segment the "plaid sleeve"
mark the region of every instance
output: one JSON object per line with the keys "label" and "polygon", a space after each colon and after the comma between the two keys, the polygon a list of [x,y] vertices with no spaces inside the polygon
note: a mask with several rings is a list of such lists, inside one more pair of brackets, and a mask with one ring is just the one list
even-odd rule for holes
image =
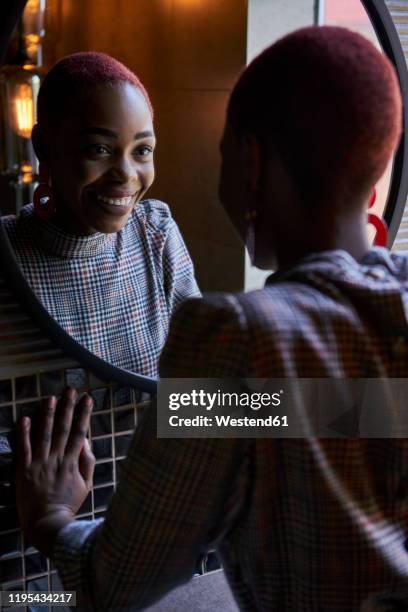
{"label": "plaid sleeve", "polygon": [[103,519],[90,521],[80,520],[67,524],[59,533],[53,551],[53,559],[65,588],[68,591],[77,591],[77,608],[90,610],[93,608],[92,593],[88,586],[92,577],[89,569],[89,561],[92,542],[98,531]]}
{"label": "plaid sleeve", "polygon": [[246,440],[173,439],[156,439],[156,410],[152,408],[134,437],[117,490],[104,522],[98,526],[95,522],[75,522],[64,528],[59,535],[54,552],[54,560],[66,590],[76,591],[78,609],[105,611],[128,609],[137,610],[142,609],[157,600],[170,590],[192,578],[198,560],[228,528],[228,521],[234,520],[238,511],[236,492],[245,486],[240,468],[242,462],[247,460]]}
{"label": "plaid sleeve", "polygon": [[169,221],[168,232],[163,253],[163,263],[164,283],[166,292],[168,307],[170,313],[174,312],[175,306],[187,298],[201,295],[200,291],[196,282],[194,274],[194,267],[178,227],[173,218],[170,216]]}
{"label": "plaid sleeve", "polygon": [[[89,532],[79,523],[66,527],[59,536],[55,553],[55,560],[65,588],[77,591],[77,605],[101,611],[129,609],[138,610],[150,605],[169,591],[192,577],[198,559],[228,531],[236,520],[245,496],[237,493],[248,489],[248,470],[240,468],[248,461],[251,451],[250,440],[236,439],[157,439],[156,409],[151,407],[135,434],[118,487],[104,522],[97,528],[90,523]],[[198,325],[181,339],[184,347],[191,340],[190,350],[193,360],[196,354],[196,340],[205,336],[206,342],[199,357],[204,365],[204,350],[210,351],[210,355],[222,356],[225,343],[241,330],[232,307],[219,308],[204,301],[208,309],[208,315],[215,327],[211,339]],[[197,317],[201,322],[202,300],[195,299],[183,304],[175,316],[175,326],[163,365],[168,360],[173,364],[172,373],[179,374],[173,358],[178,359],[178,350],[175,343],[179,326]],[[184,358],[180,363],[180,375],[184,376]],[[220,350],[216,347],[216,330],[219,336]],[[235,371],[235,361],[231,358],[230,365]]]}
{"label": "plaid sleeve", "polygon": [[237,298],[230,294],[212,294],[202,299],[194,299],[186,300],[177,310],[171,322],[168,338],[160,358],[160,377],[165,378],[222,378],[247,376],[249,359],[249,346],[247,326],[245,315]]}

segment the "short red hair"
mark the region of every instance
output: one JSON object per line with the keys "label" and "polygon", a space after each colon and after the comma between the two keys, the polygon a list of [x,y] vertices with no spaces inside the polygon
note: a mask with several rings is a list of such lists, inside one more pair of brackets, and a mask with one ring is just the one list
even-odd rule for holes
{"label": "short red hair", "polygon": [[382,54],[363,36],[343,28],[325,26],[304,28],[282,38],[259,55],[241,75],[231,95],[228,110],[229,121],[236,132],[251,131],[265,144],[270,144],[293,177],[300,190],[309,201],[330,197],[335,189],[341,198],[354,193],[367,193],[382,175],[392,154],[398,143],[401,131],[402,106],[400,90],[394,69],[389,60]]}
{"label": "short red hair", "polygon": [[107,54],[96,52],[79,52],[65,57],[58,61],[50,70],[45,77],[40,88],[37,104],[38,124],[43,125],[50,119],[58,118],[61,113],[61,101],[69,100],[73,97],[96,89],[104,86],[120,83],[129,83],[135,86],[143,95],[153,116],[153,109],[147,91],[137,76],[123,64]]}

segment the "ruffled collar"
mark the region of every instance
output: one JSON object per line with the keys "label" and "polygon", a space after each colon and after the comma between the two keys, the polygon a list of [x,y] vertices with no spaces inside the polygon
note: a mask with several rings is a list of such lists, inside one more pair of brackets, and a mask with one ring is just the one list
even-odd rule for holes
{"label": "ruffled collar", "polygon": [[97,232],[93,234],[84,236],[76,235],[65,232],[51,222],[40,219],[35,215],[33,205],[29,204],[20,210],[20,216],[23,221],[28,227],[30,235],[38,248],[48,253],[59,257],[70,258],[91,258],[99,255],[105,252],[115,242],[116,234],[108,234]]}
{"label": "ruffled collar", "polygon": [[318,270],[332,273],[335,270],[337,274],[351,276],[354,272],[361,273],[365,273],[370,270],[373,265],[379,265],[387,268],[390,272],[395,273],[395,265],[392,259],[391,253],[385,247],[373,247],[358,261],[351,256],[348,252],[340,249],[319,252],[310,254],[300,259],[296,264],[286,267],[284,267],[273,273],[266,279],[265,286],[271,285],[284,280],[288,280],[299,273],[312,272]]}

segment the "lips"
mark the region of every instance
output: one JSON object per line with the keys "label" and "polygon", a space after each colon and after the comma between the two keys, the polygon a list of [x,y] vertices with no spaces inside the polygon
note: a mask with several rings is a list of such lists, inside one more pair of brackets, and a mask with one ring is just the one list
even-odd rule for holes
{"label": "lips", "polygon": [[91,200],[99,209],[102,212],[106,215],[120,217],[129,214],[135,203],[138,199],[142,191],[141,188],[138,192],[129,194],[129,192],[121,192],[117,190],[101,193],[94,191],[88,191],[88,196]]}

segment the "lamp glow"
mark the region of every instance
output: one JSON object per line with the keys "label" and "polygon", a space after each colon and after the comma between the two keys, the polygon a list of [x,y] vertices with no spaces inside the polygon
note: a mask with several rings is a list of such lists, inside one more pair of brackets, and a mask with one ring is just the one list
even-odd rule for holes
{"label": "lamp glow", "polygon": [[45,0],[28,0],[22,17],[23,29],[27,55],[31,63],[41,65],[42,61],[42,39],[45,34],[45,13],[46,5]]}
{"label": "lamp glow", "polygon": [[25,35],[36,34],[42,36],[44,32],[45,1],[46,0],[28,0],[23,15],[23,20]]}
{"label": "lamp glow", "polygon": [[40,0],[28,0],[27,5],[26,3],[26,8],[25,10],[29,13],[37,13],[40,8],[41,3]]}
{"label": "lamp glow", "polygon": [[36,117],[36,104],[42,73],[41,68],[27,64],[23,66],[15,65],[7,65],[0,68],[0,132],[2,136],[2,146],[0,150],[0,174],[8,176],[21,183],[22,177],[27,181],[31,171],[27,168],[28,164],[32,169],[31,177],[37,173],[37,163],[31,141],[31,135]]}
{"label": "lamp glow", "polygon": [[31,86],[23,83],[16,87],[14,98],[12,102],[13,106],[13,118],[14,128],[18,135],[26,139],[30,138],[35,120],[34,113],[34,104]]}
{"label": "lamp glow", "polygon": [[60,17],[60,0],[26,0],[25,9],[16,29],[15,41],[16,52],[9,65],[0,66],[0,132],[2,139],[0,150],[0,177],[6,177],[14,192],[16,213],[28,201],[32,201],[33,192],[38,176],[38,163],[31,140],[32,131],[36,118],[36,103],[42,75],[42,65],[43,43],[45,39],[45,25],[56,22],[56,17]]}

